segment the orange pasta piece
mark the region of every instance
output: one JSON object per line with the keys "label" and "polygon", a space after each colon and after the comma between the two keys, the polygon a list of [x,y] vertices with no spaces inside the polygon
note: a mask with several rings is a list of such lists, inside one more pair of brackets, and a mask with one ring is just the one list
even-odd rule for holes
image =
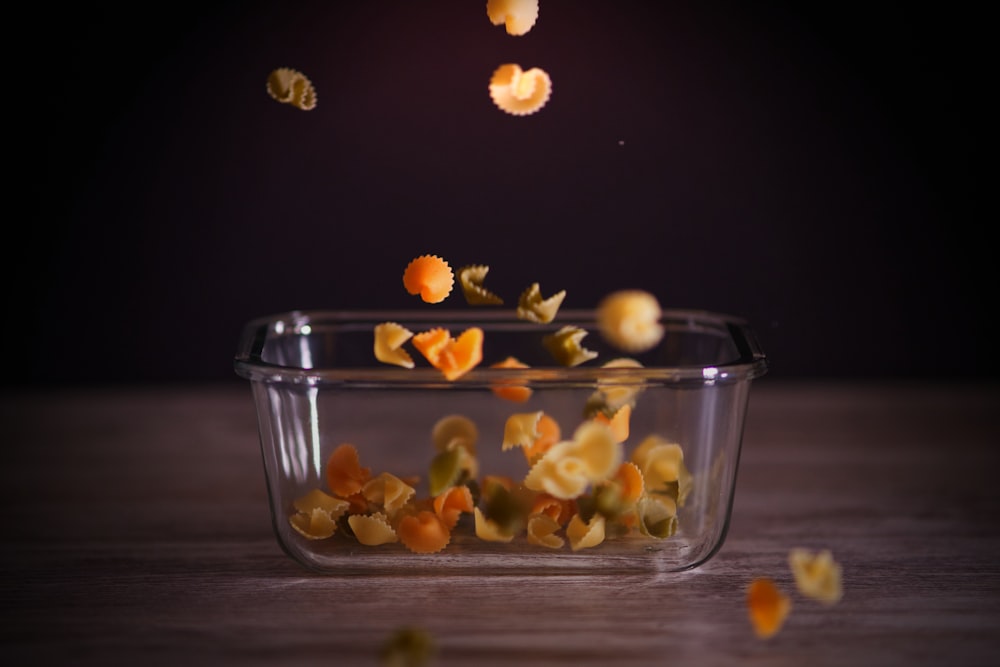
{"label": "orange pasta piece", "polygon": [[634,463],[626,461],[621,464],[612,479],[618,484],[623,501],[627,503],[634,503],[644,494],[644,481],[640,470]]}
{"label": "orange pasta piece", "polygon": [[427,554],[440,552],[450,543],[450,531],[439,516],[431,511],[423,510],[413,515],[409,515],[400,520],[396,530],[399,539],[407,548],[416,553]]}
{"label": "orange pasta piece", "polygon": [[471,327],[462,333],[457,339],[453,339],[447,330],[440,328],[432,329],[415,335],[412,339],[414,347],[423,354],[430,364],[442,372],[447,380],[455,380],[482,362],[482,351],[484,332],[480,327]]}
{"label": "orange pasta piece", "polygon": [[452,487],[435,497],[433,501],[433,507],[435,512],[449,529],[454,528],[458,521],[462,512],[471,513],[474,507],[474,503],[470,489],[464,485]]}
{"label": "orange pasta piece", "polygon": [[435,255],[423,255],[412,260],[405,269],[403,277],[404,287],[410,295],[420,295],[423,300],[428,303],[438,303],[444,300],[452,291],[454,284],[454,272],[446,261]]}
{"label": "orange pasta piece", "polygon": [[560,525],[565,525],[578,510],[577,506],[575,501],[557,498],[544,492],[539,492],[536,496],[530,510],[529,514],[533,515],[542,514],[549,516]]}
{"label": "orange pasta piece", "polygon": [[764,639],[774,636],[781,628],[791,609],[791,600],[777,588],[773,580],[765,577],[760,577],[751,582],[747,592],[747,605],[749,614],[754,630],[758,637]]}
{"label": "orange pasta piece", "polygon": [[[497,396],[506,400],[514,402],[526,402],[530,397],[533,391],[529,387],[511,384],[509,380],[499,380],[492,389],[493,393]],[[505,369],[524,369],[530,367],[511,356],[500,362],[492,364],[490,368]]]}
{"label": "orange pasta piece", "polygon": [[363,486],[371,477],[370,469],[361,467],[356,447],[350,444],[341,444],[331,454],[327,463],[326,474],[329,487],[334,494],[346,498],[361,492]]}
{"label": "orange pasta piece", "polygon": [[528,462],[532,464],[553,446],[561,437],[561,431],[557,422],[547,414],[543,414],[536,425],[536,429],[540,434],[531,446],[524,448],[524,454]]}

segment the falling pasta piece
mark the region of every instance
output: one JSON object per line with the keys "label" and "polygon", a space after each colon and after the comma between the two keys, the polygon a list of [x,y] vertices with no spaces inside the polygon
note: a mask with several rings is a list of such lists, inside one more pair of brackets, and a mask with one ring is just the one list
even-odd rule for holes
{"label": "falling pasta piece", "polygon": [[[492,388],[493,393],[499,397],[512,402],[526,402],[533,393],[531,388],[526,386],[511,384],[509,380],[497,380]],[[492,364],[489,368],[502,369],[523,369],[530,367],[513,357],[508,357],[500,362]]]}
{"label": "falling pasta piece", "polygon": [[546,299],[542,297],[539,283],[533,283],[520,295],[516,315],[519,319],[541,323],[548,323],[553,321],[566,295],[566,291],[562,290]]}
{"label": "falling pasta piece", "polygon": [[524,480],[524,486],[531,490],[545,492],[557,498],[570,499],[579,497],[590,483],[602,481],[614,472],[620,464],[623,454],[621,444],[616,441],[608,426],[594,422],[584,422],[575,432],[573,440],[556,443],[532,466]]}
{"label": "falling pasta piece", "polygon": [[375,513],[371,515],[362,515],[358,514],[352,515],[347,518],[348,523],[356,539],[365,546],[377,546],[385,544],[398,542],[399,538],[389,523],[387,517],[381,513]]}
{"label": "falling pasta piece", "polygon": [[415,553],[425,554],[436,553],[444,549],[450,542],[450,531],[437,514],[427,510],[421,510],[416,514],[403,517],[399,522],[396,532],[401,542],[409,549]]}
{"label": "falling pasta piece", "polygon": [[487,0],[486,10],[490,21],[494,25],[505,25],[506,32],[513,36],[521,36],[529,32],[537,20],[539,12],[539,0]]}
{"label": "falling pasta piece", "polygon": [[274,99],[282,103],[290,104],[302,110],[310,110],[316,107],[317,101],[317,94],[312,84],[307,77],[297,70],[286,68],[278,68],[270,73],[267,80],[267,92]]}
{"label": "falling pasta piece", "polygon": [[757,636],[762,639],[770,638],[779,632],[785,621],[791,609],[791,599],[780,591],[772,580],[768,578],[763,577],[753,580],[748,588],[746,601],[751,622]]}
{"label": "falling pasta piece", "polygon": [[[623,406],[628,405],[634,408],[639,394],[644,388],[645,383],[642,377],[638,375],[632,376],[619,375],[615,373],[613,380],[603,376],[597,380],[598,390],[590,400],[609,417],[619,410]],[[642,369],[643,365],[636,360],[629,358],[619,358],[608,361],[602,365],[602,369],[612,369],[627,368]]]}
{"label": "falling pasta piece", "polygon": [[536,426],[543,415],[542,411],[528,413],[519,413],[509,416],[505,423],[503,439],[501,447],[502,451],[507,451],[516,446],[523,447],[530,447],[541,434]]}
{"label": "falling pasta piece", "polygon": [[403,284],[408,293],[412,295],[420,295],[423,301],[430,303],[438,303],[444,300],[452,291],[454,284],[454,274],[449,264],[441,258],[435,255],[423,255],[412,260],[405,269],[403,276]]}
{"label": "falling pasta piece", "polygon": [[566,535],[570,542],[570,546],[573,551],[594,547],[602,543],[605,539],[606,535],[605,531],[606,521],[602,515],[596,513],[587,523],[577,514],[570,521],[566,529]]}
{"label": "falling pasta piece", "polygon": [[459,281],[468,305],[503,305],[503,299],[482,286],[490,267],[483,265],[470,265],[460,269],[458,273]]}
{"label": "falling pasta piece", "polygon": [[326,470],[327,481],[330,489],[335,495],[345,498],[359,493],[364,485],[371,477],[370,469],[361,467],[358,452],[355,446],[345,443],[337,447],[331,454],[328,460]]}
{"label": "falling pasta piece", "polygon": [[472,420],[462,415],[455,414],[443,417],[436,422],[432,429],[431,437],[437,451],[440,452],[453,449],[457,447],[462,447],[471,454],[475,455],[478,436],[478,428]]}
{"label": "falling pasta piece", "polygon": [[496,106],[506,113],[517,116],[525,116],[537,113],[551,98],[552,84],[549,74],[536,66],[523,72],[518,64],[504,64],[495,70],[490,80],[489,89],[490,96]]}
{"label": "falling pasta piece", "polygon": [[471,327],[463,332],[457,339],[453,339],[447,330],[439,328],[416,334],[412,339],[414,347],[420,351],[432,366],[440,370],[448,381],[455,380],[479,364],[482,360],[483,330],[478,327]]}
{"label": "falling pasta piece", "polygon": [[597,324],[603,336],[608,342],[622,350],[630,352],[643,352],[655,347],[664,336],[664,329],[660,321],[662,313],[659,303],[653,294],[640,290],[622,290],[608,295],[599,304],[596,313]]}
{"label": "falling pasta piece", "polygon": [[556,443],[561,439],[561,430],[557,422],[549,415],[543,414],[538,421],[536,425],[539,435],[533,443],[528,447],[524,448],[524,455],[529,464],[533,464]]}
{"label": "falling pasta piece", "polygon": [[391,364],[407,368],[414,368],[414,362],[408,353],[401,346],[412,337],[414,334],[398,323],[392,322],[385,322],[377,325],[374,330],[374,352],[376,359],[384,363]]}
{"label": "falling pasta piece", "polygon": [[560,527],[556,520],[547,514],[534,514],[529,517],[527,525],[527,540],[533,544],[553,549],[561,548],[564,544],[566,540],[555,534]]}
{"label": "falling pasta piece", "polygon": [[791,550],[789,554],[789,564],[795,580],[796,586],[801,594],[829,605],[835,604],[841,599],[843,594],[841,576],[841,568],[834,560],[830,551],[826,550],[815,553],[805,549],[797,548]]}
{"label": "falling pasta piece", "polygon": [[631,459],[641,470],[648,490],[659,493],[670,492],[682,506],[689,491],[692,480],[691,475],[684,463],[683,448],[654,434],[644,439],[632,453]]}
{"label": "falling pasta piece", "polygon": [[628,439],[630,428],[631,405],[623,405],[610,419],[602,412],[595,415],[594,419],[608,426],[614,434],[617,442],[623,442]]}
{"label": "falling pasta piece", "polygon": [[568,324],[555,332],[544,336],[542,343],[550,353],[556,362],[564,366],[571,367],[579,365],[597,357],[597,353],[582,347],[582,340],[587,334],[586,330]]}
{"label": "falling pasta piece", "polygon": [[431,495],[436,496],[444,492],[459,481],[463,470],[462,461],[463,448],[450,449],[439,453],[432,459],[429,470],[428,481]]}

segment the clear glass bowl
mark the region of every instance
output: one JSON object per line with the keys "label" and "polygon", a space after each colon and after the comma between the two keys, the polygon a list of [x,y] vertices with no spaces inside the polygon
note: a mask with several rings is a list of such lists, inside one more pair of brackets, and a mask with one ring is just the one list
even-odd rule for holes
{"label": "clear glass bowl", "polygon": [[[699,311],[666,310],[661,317],[665,333],[658,346],[641,354],[626,354],[603,341],[591,311],[560,311],[554,323],[544,324],[515,319],[513,312],[481,308],[465,310],[291,312],[250,321],[243,329],[234,363],[237,374],[251,381],[274,528],[281,547],[305,568],[327,574],[386,571],[400,568],[475,572],[614,571],[621,569],[686,570],[706,562],[723,544],[729,521],[751,381],[766,372],[767,361],[747,323],[735,317]],[[561,546],[543,546],[527,537],[531,507],[549,487],[524,488],[530,465],[523,447],[502,448],[509,417],[542,412],[560,426],[560,441],[573,442],[577,427],[601,414],[614,415],[604,398],[614,395],[630,406],[626,438],[617,445],[622,463],[635,460],[644,480],[657,478],[659,486],[642,489],[641,498],[618,483],[609,495],[609,482],[592,479],[581,496],[561,500],[562,516],[554,533]],[[445,477],[468,488],[481,517],[462,511],[441,552],[420,554],[398,541],[367,547],[354,536],[348,516],[381,512],[396,531],[403,517],[432,511],[430,472],[450,449],[433,441],[434,425],[453,414],[465,417],[476,426],[473,466],[465,456],[462,478]],[[350,501],[350,509],[330,513],[336,532],[325,538],[307,537],[293,525],[303,499],[315,488],[334,498],[326,468],[334,449],[352,444],[372,480],[386,472],[414,491],[403,508],[386,505],[375,484]],[[483,363],[451,382],[406,342],[416,367],[405,368],[378,362],[373,353],[375,325],[393,321],[416,333],[442,326],[456,336],[472,326],[484,330]],[[558,365],[544,344],[544,337],[570,325],[589,333],[579,342],[598,357],[571,368]],[[683,464],[636,459],[641,445],[653,436],[656,443],[679,444]],[[531,389],[528,400],[518,403],[498,396],[493,390],[506,385]],[[591,536],[575,542],[568,538],[566,519],[575,510],[580,516],[572,534]],[[529,368],[490,368],[511,355]],[[602,367],[608,361],[629,357],[642,366]],[[604,540],[592,545],[598,528],[603,528]],[[671,484],[669,470],[680,470]],[[671,520],[662,508],[675,511]]]}

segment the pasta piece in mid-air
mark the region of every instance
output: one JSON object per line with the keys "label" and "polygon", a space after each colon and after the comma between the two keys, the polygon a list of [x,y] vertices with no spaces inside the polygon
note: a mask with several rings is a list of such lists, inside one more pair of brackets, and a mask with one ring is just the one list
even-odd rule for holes
{"label": "pasta piece in mid-air", "polygon": [[267,92],[274,99],[282,103],[289,104],[303,110],[312,110],[317,105],[317,95],[315,89],[309,79],[299,71],[289,68],[278,68],[271,72],[267,80]]}
{"label": "pasta piece in mid-air", "polygon": [[553,333],[543,337],[543,344],[557,362],[563,366],[574,367],[597,357],[597,353],[582,346],[582,339],[587,335],[587,331],[578,327],[568,325]]}
{"label": "pasta piece in mid-air", "polygon": [[483,283],[489,270],[489,266],[481,265],[469,265],[461,268],[458,272],[459,281],[467,302],[471,305],[503,305],[503,299],[494,293],[484,288]]}
{"label": "pasta piece in mid-air", "polygon": [[523,71],[518,64],[504,64],[495,70],[491,77],[489,85],[489,94],[495,105],[504,112],[517,116],[527,116],[535,113],[545,106],[552,94],[552,82],[548,72],[536,67]]}
{"label": "pasta piece in mid-air", "polygon": [[374,330],[374,352],[376,359],[384,363],[396,365],[406,368],[414,368],[413,358],[401,346],[412,337],[413,333],[398,323],[392,322],[385,322],[377,325]]}
{"label": "pasta piece in mid-air", "polygon": [[522,36],[531,30],[538,18],[539,12],[539,0],[487,0],[486,10],[490,21],[494,25],[505,25],[506,32],[513,36]]}
{"label": "pasta piece in mid-air", "polygon": [[420,295],[423,301],[430,303],[439,303],[449,296],[454,286],[454,273],[447,261],[436,255],[422,255],[414,259],[407,265],[403,275],[403,284],[408,293],[412,295]]}

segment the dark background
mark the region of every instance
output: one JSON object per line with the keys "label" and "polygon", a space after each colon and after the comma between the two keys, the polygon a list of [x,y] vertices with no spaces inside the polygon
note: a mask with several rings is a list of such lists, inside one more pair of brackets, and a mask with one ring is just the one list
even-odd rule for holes
{"label": "dark background", "polygon": [[[612,288],[639,287],[655,292],[664,306],[715,310],[745,316],[757,330],[776,377],[967,378],[989,376],[998,369],[987,322],[996,282],[987,241],[993,221],[979,206],[985,187],[982,89],[987,85],[983,18],[951,5],[874,7],[869,3],[686,2],[542,0],[539,21],[525,37],[513,37],[488,22],[484,0],[357,0],[340,2],[253,2],[77,7],[46,16],[36,46],[47,58],[35,73],[7,79],[11,90],[43,102],[26,136],[37,159],[14,198],[33,203],[18,217],[24,240],[8,241],[5,384],[41,386],[127,382],[237,381],[230,365],[240,327],[249,318],[296,308],[429,307],[402,290],[401,271],[416,254],[438,253],[455,265],[490,264],[488,286],[511,301],[536,280],[545,294],[567,288],[565,307],[589,307]],[[542,67],[553,77],[553,99],[536,115],[518,119],[496,110],[486,92],[491,71],[505,62]],[[318,89],[318,107],[306,113],[267,97],[267,73],[284,65],[306,73]]]}

